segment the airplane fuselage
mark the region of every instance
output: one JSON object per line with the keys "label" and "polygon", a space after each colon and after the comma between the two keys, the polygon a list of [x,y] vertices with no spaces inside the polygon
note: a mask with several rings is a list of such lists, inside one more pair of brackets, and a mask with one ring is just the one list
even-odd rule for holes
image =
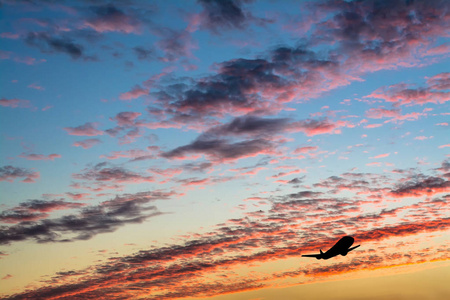
{"label": "airplane fuselage", "polygon": [[338,255],[346,256],[348,252],[353,250],[359,247],[359,245],[354,247],[350,248],[353,244],[354,242],[354,238],[349,236],[344,236],[346,237],[341,238],[334,246],[324,253],[321,249],[319,254],[301,255],[304,257],[314,257],[317,259],[328,259]]}
{"label": "airplane fuselage", "polygon": [[341,255],[346,256],[350,247],[352,246],[354,242],[354,238],[349,236],[344,236],[346,237],[341,238],[334,246],[324,253],[322,254],[321,258],[324,259],[328,259],[338,255]]}

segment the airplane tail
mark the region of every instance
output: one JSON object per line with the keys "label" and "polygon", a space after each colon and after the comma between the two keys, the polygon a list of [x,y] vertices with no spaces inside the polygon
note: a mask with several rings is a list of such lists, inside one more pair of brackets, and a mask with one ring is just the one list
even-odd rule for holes
{"label": "airplane tail", "polygon": [[321,249],[320,250],[320,254],[323,255],[323,253]]}

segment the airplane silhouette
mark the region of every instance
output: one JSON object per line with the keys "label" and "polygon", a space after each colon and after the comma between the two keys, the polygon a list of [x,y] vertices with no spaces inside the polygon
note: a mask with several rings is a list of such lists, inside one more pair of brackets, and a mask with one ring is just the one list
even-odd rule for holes
{"label": "airplane silhouette", "polygon": [[334,246],[327,251],[325,253],[320,250],[320,254],[302,255],[302,257],[314,257],[317,259],[328,259],[338,255],[346,256],[348,252],[349,252],[359,247],[360,245],[350,248],[354,242],[354,238],[349,236],[344,236],[346,237],[341,238]]}

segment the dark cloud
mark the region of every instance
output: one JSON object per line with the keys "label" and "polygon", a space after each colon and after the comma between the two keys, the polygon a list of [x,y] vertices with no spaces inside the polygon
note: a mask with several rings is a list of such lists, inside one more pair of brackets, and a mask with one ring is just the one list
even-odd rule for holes
{"label": "dark cloud", "polygon": [[82,173],[73,174],[73,178],[80,180],[99,182],[124,183],[132,183],[153,182],[154,178],[151,176],[145,176],[128,170],[122,167],[118,167],[108,163],[105,162],[97,164],[91,168],[84,169]]}
{"label": "dark cloud", "polygon": [[280,132],[287,127],[290,119],[284,118],[274,118],[272,119],[262,118],[255,116],[244,116],[242,117],[238,117],[234,119],[229,123],[222,125],[214,127],[206,131],[202,136],[204,138],[211,136],[221,137],[222,136],[233,136],[250,135],[254,137],[261,136],[269,136]]}
{"label": "dark cloud", "polygon": [[217,74],[204,78],[190,87],[188,84],[172,86],[170,85],[153,94],[162,106],[170,113],[176,117],[187,115],[192,118],[197,117],[211,116],[220,117],[227,113],[232,114],[244,114],[252,112],[268,112],[276,103],[265,102],[268,99],[262,99],[260,94],[275,94],[274,99],[278,93],[280,97],[289,90],[288,83],[279,75],[274,74],[274,65],[267,61],[262,59],[247,60],[245,59],[239,59],[221,63]]}
{"label": "dark cloud", "polygon": [[[312,35],[321,40],[326,40],[333,43],[338,41],[342,50],[353,59],[348,63],[366,70],[374,70],[381,69],[396,62],[412,58],[413,49],[420,45],[429,45],[432,40],[445,32],[447,25],[448,11],[446,2],[439,0],[425,1],[381,0],[357,1],[332,0],[316,4],[318,8],[334,12],[334,17],[318,25],[318,30]],[[374,64],[375,59],[379,65]]]}
{"label": "dark cloud", "polygon": [[25,221],[33,221],[41,219],[48,217],[47,213],[56,210],[61,210],[68,209],[79,208],[85,205],[84,203],[67,202],[60,200],[47,201],[43,200],[29,200],[29,201],[21,203],[17,206],[11,209],[6,210],[0,213],[0,222],[7,223],[17,223]]}
{"label": "dark cloud", "polygon": [[298,177],[291,180],[286,183],[290,184],[300,184],[304,182],[304,180],[305,176],[301,177]]}
{"label": "dark cloud", "polygon": [[186,169],[187,171],[194,172],[204,172],[214,166],[213,165],[213,164],[209,162],[203,162],[199,163],[188,163],[183,165],[183,169]]}
{"label": "dark cloud", "polygon": [[33,182],[40,177],[40,173],[38,172],[32,171],[28,169],[18,167],[14,167],[10,165],[0,167],[0,181],[7,181],[12,182],[16,179],[21,178],[25,178],[21,181],[31,183]]}
{"label": "dark cloud", "polygon": [[245,13],[242,8],[243,1],[239,0],[197,0],[203,6],[204,10],[202,13],[203,21],[203,25],[212,30],[217,31],[222,28],[227,29],[235,28],[236,29],[243,29],[246,22],[247,17]]}
{"label": "dark cloud", "polygon": [[262,139],[257,139],[233,143],[222,139],[204,140],[198,139],[190,144],[176,148],[170,151],[162,153],[160,156],[171,159],[184,159],[188,156],[204,155],[213,160],[218,161],[235,160],[246,157],[255,156],[261,154],[268,154],[272,152],[275,146],[269,141]]}
{"label": "dark cloud", "polygon": [[126,33],[135,33],[139,32],[141,24],[138,18],[127,15],[124,11],[119,8],[111,3],[107,3],[109,4],[98,6],[92,6],[90,10],[92,11],[93,16],[85,20],[85,25],[90,27],[98,32],[102,32],[115,31]]}
{"label": "dark cloud", "polygon": [[398,185],[394,189],[389,192],[390,196],[395,197],[419,197],[425,195],[431,196],[439,193],[450,192],[450,181],[444,179],[439,177],[431,177],[417,176],[417,177]]}
{"label": "dark cloud", "polygon": [[[11,226],[0,226],[0,244],[9,244],[14,242],[32,239],[40,243],[55,242],[68,242],[78,240],[86,240],[91,238],[98,234],[112,232],[127,224],[136,223],[141,223],[151,217],[156,216],[161,214],[155,206],[147,206],[148,203],[156,200],[167,199],[175,193],[156,192],[144,192],[133,194],[126,194],[104,202],[96,206],[90,206],[83,209],[77,214],[68,215],[58,218],[41,220],[36,222],[24,221]],[[46,211],[62,204],[54,202],[33,201],[24,204],[24,208],[33,211]]]}
{"label": "dark cloud", "polygon": [[84,56],[84,47],[74,42],[70,38],[64,37],[54,37],[47,33],[43,32],[29,32],[25,39],[25,41],[28,45],[36,47],[44,53],[51,53],[58,52],[67,54],[74,59],[80,58]]}
{"label": "dark cloud", "polygon": [[159,30],[159,35],[164,36],[161,40],[156,43],[156,45],[164,54],[161,60],[167,62],[172,62],[180,60],[181,58],[192,57],[191,51],[196,48],[196,44],[192,38],[190,32],[184,31],[178,31],[167,28],[163,28]]}
{"label": "dark cloud", "polygon": [[134,47],[133,50],[139,60],[150,60],[155,58],[155,54],[156,55],[154,50],[150,48],[145,48],[141,46],[136,46],[138,47]]}

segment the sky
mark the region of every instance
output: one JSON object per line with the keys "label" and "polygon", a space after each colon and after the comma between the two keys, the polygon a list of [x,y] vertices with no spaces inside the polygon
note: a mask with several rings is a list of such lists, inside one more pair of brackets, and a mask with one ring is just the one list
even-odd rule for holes
{"label": "sky", "polygon": [[[66,0],[0,0],[0,196],[0,298],[5,299],[252,299],[444,299],[450,297],[450,141],[449,134],[450,112],[450,3],[444,0],[290,1],[248,0],[148,1]],[[325,261],[301,256],[330,249],[341,237],[352,236],[359,248]]]}

